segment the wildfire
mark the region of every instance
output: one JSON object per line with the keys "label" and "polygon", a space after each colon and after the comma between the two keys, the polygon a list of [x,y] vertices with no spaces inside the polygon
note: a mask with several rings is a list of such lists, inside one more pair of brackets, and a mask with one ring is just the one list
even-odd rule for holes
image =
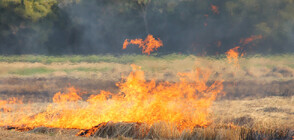
{"label": "wildfire", "polygon": [[253,41],[257,40],[262,39],[262,35],[253,35],[249,37],[244,39],[241,39],[239,43],[240,43],[241,46],[243,46],[243,47],[237,46],[231,49],[226,52],[226,55],[228,59],[229,63],[233,63],[235,65],[233,66],[239,67],[238,61],[239,59],[239,55],[242,56],[245,54],[243,53],[239,54],[239,50],[244,48],[245,44],[246,45],[253,42]]}
{"label": "wildfire", "polygon": [[174,83],[170,82],[161,82],[157,83],[156,80],[146,81],[144,77],[144,73],[139,66],[131,65],[133,70],[128,77],[121,79],[123,81],[116,83],[120,90],[117,94],[102,90],[99,94],[91,96],[84,102],[75,89],[71,88],[67,93],[56,93],[53,99],[53,103],[49,104],[46,109],[36,112],[32,104],[29,108],[19,108],[12,114],[5,113],[0,116],[0,126],[7,126],[33,128],[42,126],[44,127],[69,128],[88,129],[99,124],[106,122],[133,122],[144,123],[150,126],[155,123],[160,122],[166,122],[174,125],[180,130],[186,129],[190,130],[197,126],[201,126],[205,127],[211,123],[209,116],[209,108],[219,93],[223,90],[222,81],[216,81],[211,84],[207,84],[209,76],[209,72],[197,69],[189,73],[179,73],[179,82]]}
{"label": "wildfire", "polygon": [[214,14],[219,14],[219,9],[216,5],[212,5],[211,3],[211,9]]}
{"label": "wildfire", "polygon": [[246,45],[256,40],[262,39],[262,35],[251,35],[253,36],[243,39],[240,40],[240,44],[245,45]]}
{"label": "wildfire", "polygon": [[11,105],[16,104],[22,104],[22,100],[14,97],[11,98],[7,99],[9,100],[0,100],[0,108],[2,112],[11,112],[12,110],[12,109]]}
{"label": "wildfire", "polygon": [[[231,49],[226,52],[227,60],[228,58],[229,63],[233,63],[237,68],[239,66],[238,61],[239,55],[239,51],[240,47],[238,46],[235,47]],[[243,56],[243,54],[240,55]]]}
{"label": "wildfire", "polygon": [[126,49],[128,45],[132,44],[135,45],[139,45],[139,48],[142,48],[142,53],[144,53],[150,55],[150,53],[156,50],[160,47],[164,45],[163,44],[161,40],[159,38],[157,39],[154,38],[153,35],[151,35],[149,34],[144,41],[141,39],[136,39],[130,40],[126,39],[123,44],[123,49]]}
{"label": "wildfire", "polygon": [[69,92],[67,94],[63,94],[60,92],[56,93],[53,98],[53,102],[58,103],[70,102],[74,102],[83,99],[77,94],[77,90],[73,87],[69,88],[68,89]]}

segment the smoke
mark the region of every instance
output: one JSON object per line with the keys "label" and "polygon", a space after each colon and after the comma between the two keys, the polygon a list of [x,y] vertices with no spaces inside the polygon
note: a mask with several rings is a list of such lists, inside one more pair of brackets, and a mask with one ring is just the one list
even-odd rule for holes
{"label": "smoke", "polygon": [[289,23],[286,23],[285,27],[285,31],[288,33],[287,37],[287,41],[286,41],[287,43],[285,49],[286,52],[294,52],[294,25],[293,27],[294,23],[294,20],[291,21],[287,22]]}
{"label": "smoke", "polygon": [[[286,53],[293,52],[293,38],[294,34],[293,25],[293,18],[290,11],[286,1],[277,2],[269,1],[263,3],[256,1],[245,2],[241,1],[228,1],[224,2],[215,0],[211,1],[185,0],[169,0],[152,1],[145,3],[136,1],[102,0],[91,1],[81,0],[83,1],[66,4],[59,3],[51,7],[52,12],[37,21],[30,21],[21,17],[16,18],[18,22],[12,22],[12,18],[4,17],[11,20],[1,20],[0,29],[0,54],[102,54],[109,53],[113,54],[132,53],[141,53],[140,49],[134,47],[130,47],[125,50],[121,50],[123,42],[127,38],[145,38],[148,33],[160,38],[163,42],[164,46],[157,51],[161,54],[176,53],[184,53],[201,55],[205,54],[210,55],[223,54],[228,50],[238,45],[240,39],[249,37],[252,35],[262,35],[263,39],[257,40],[250,44],[248,48],[249,53]],[[0,10],[13,15],[17,14],[10,9],[2,7]],[[284,17],[278,14],[284,12]],[[11,35],[4,34],[6,32]]]}

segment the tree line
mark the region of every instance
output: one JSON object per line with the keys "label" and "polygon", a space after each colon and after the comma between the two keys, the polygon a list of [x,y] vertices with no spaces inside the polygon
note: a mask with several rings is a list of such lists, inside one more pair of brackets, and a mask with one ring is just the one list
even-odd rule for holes
{"label": "tree line", "polygon": [[0,54],[46,54],[50,55],[73,54],[101,54],[110,53],[114,54],[129,53],[140,53],[139,48],[131,47],[130,49],[122,50],[122,45],[125,39],[144,38],[149,34],[159,37],[163,42],[164,47],[160,48],[158,53],[162,54],[169,53],[183,53],[203,55],[204,54],[211,55],[222,54],[231,48],[241,45],[240,40],[253,36],[262,36],[262,38],[251,42],[242,47],[249,53],[288,53],[294,51],[294,0],[268,0],[264,1],[256,0],[228,0],[226,1],[218,0],[120,0],[0,0]]}

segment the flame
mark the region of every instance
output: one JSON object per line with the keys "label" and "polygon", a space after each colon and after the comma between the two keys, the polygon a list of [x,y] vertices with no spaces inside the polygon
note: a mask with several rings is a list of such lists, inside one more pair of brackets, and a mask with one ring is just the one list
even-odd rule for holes
{"label": "flame", "polygon": [[[237,68],[239,65],[238,60],[239,56],[239,52],[240,46],[237,46],[227,51],[226,54],[228,61],[231,65],[232,62]],[[243,54],[240,55],[243,56]]]}
{"label": "flame", "polygon": [[78,101],[82,99],[77,93],[77,90],[73,87],[69,88],[68,89],[69,92],[67,94],[63,94],[60,92],[56,93],[53,98],[53,102],[56,103],[72,102]]}
{"label": "flame", "polygon": [[156,50],[160,47],[163,46],[163,45],[162,41],[158,38],[157,40],[153,37],[154,36],[149,34],[144,41],[142,39],[138,39],[130,40],[126,39],[123,44],[123,49],[126,49],[128,45],[132,44],[135,45],[139,45],[139,48],[142,48],[142,53],[144,53],[150,55],[150,53]]}
{"label": "flame", "polygon": [[9,105],[18,104],[22,104],[23,103],[22,100],[14,97],[11,97],[13,98],[9,98],[8,100],[0,100],[0,108],[2,112],[11,112],[12,111],[12,107]]}
{"label": "flame", "polygon": [[262,35],[253,35],[247,38],[243,39],[240,40],[240,44],[245,45],[246,45],[256,40],[262,39],[263,38]]}
{"label": "flame", "polygon": [[101,123],[110,121],[115,122],[136,122],[145,123],[150,126],[155,123],[160,122],[165,122],[176,125],[179,130],[187,129],[191,130],[196,126],[201,126],[205,127],[211,123],[209,109],[219,93],[223,90],[222,81],[216,81],[211,84],[206,84],[209,78],[210,72],[197,69],[189,73],[179,73],[179,82],[156,82],[156,80],[145,81],[144,73],[139,66],[131,65],[133,70],[128,77],[122,79],[117,85],[120,90],[117,94],[102,90],[99,94],[91,96],[84,102],[75,89],[71,88],[65,93],[57,92],[53,98],[53,103],[50,103],[43,111],[36,112],[33,107],[27,108],[23,107],[11,114],[0,115],[0,126],[8,126],[32,128],[43,126],[44,127],[67,128],[88,129]]}
{"label": "flame", "polygon": [[216,5],[212,5],[211,3],[211,9],[214,14],[219,14],[219,9]]}
{"label": "flame", "polygon": [[[253,35],[249,37],[244,39],[241,39],[240,42],[239,42],[242,47],[238,46],[235,46],[237,47],[231,49],[226,52],[226,55],[228,59],[229,63],[234,63],[234,66],[239,67],[238,60],[239,57],[239,49],[243,49],[245,45],[246,45],[256,40],[264,38],[261,36],[263,35]],[[244,52],[240,54],[240,56],[243,56],[244,54]]]}

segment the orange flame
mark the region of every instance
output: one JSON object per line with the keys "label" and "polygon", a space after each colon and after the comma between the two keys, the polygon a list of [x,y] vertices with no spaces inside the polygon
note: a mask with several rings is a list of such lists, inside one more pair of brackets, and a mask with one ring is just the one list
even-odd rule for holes
{"label": "orange flame", "polygon": [[219,9],[216,5],[212,5],[211,3],[211,9],[214,14],[219,14]]}
{"label": "orange flame", "polygon": [[[240,46],[236,46],[236,47],[231,49],[226,52],[227,60],[228,58],[229,63],[234,63],[234,64],[237,68],[239,66],[238,62],[239,52]],[[243,56],[243,54],[240,55]]]}
{"label": "orange flame", "polygon": [[56,93],[53,99],[54,103],[49,104],[46,109],[38,112],[34,112],[33,109],[21,109],[11,114],[6,114],[6,116],[0,116],[0,126],[5,126],[26,127],[33,128],[41,126],[47,127],[88,129],[101,123],[110,121],[115,122],[141,122],[150,125],[159,122],[165,122],[176,125],[179,130],[189,129],[190,130],[197,126],[207,126],[212,122],[209,118],[209,108],[219,93],[221,93],[223,88],[222,81],[216,81],[212,84],[207,84],[209,77],[209,72],[198,69],[188,73],[180,73],[178,74],[180,81],[175,83],[167,82],[162,82],[156,83],[155,80],[146,81],[144,77],[144,73],[139,66],[131,65],[133,70],[129,75],[116,85],[120,88],[120,92],[116,94],[106,91],[101,91],[100,94],[90,96],[87,101],[82,101],[82,98],[77,94],[75,89],[71,88],[68,93]]}
{"label": "orange flame", "polygon": [[56,93],[53,98],[53,102],[56,103],[72,102],[78,101],[82,99],[77,93],[77,90],[73,87],[69,88],[68,89],[69,92],[67,94],[63,94],[60,92]]}
{"label": "orange flame", "polygon": [[246,45],[256,40],[262,39],[263,38],[262,35],[251,35],[253,36],[243,39],[240,40],[240,44],[245,45]]}
{"label": "orange flame", "polygon": [[[237,67],[239,67],[238,61],[239,53],[239,49],[243,49],[244,47],[244,46],[256,40],[264,38],[261,36],[263,35],[253,35],[249,37],[244,39],[241,39],[239,43],[243,46],[243,47],[237,46],[236,47],[231,49],[226,52],[226,56],[227,56],[229,63],[235,63],[233,64]],[[241,53],[240,56],[243,56],[244,54],[245,53]]]}
{"label": "orange flame", "polygon": [[11,97],[13,98],[9,98],[8,100],[0,100],[0,108],[2,112],[11,112],[12,111],[12,107],[8,105],[18,104],[22,104],[23,103],[22,100],[14,97]]}
{"label": "orange flame", "polygon": [[156,50],[160,47],[164,45],[163,44],[162,41],[158,38],[157,40],[153,37],[154,36],[149,34],[144,41],[142,39],[138,39],[130,40],[126,39],[123,44],[123,49],[126,49],[129,44],[138,45],[139,45],[139,48],[142,48],[142,53],[144,53],[150,55],[150,53]]}

